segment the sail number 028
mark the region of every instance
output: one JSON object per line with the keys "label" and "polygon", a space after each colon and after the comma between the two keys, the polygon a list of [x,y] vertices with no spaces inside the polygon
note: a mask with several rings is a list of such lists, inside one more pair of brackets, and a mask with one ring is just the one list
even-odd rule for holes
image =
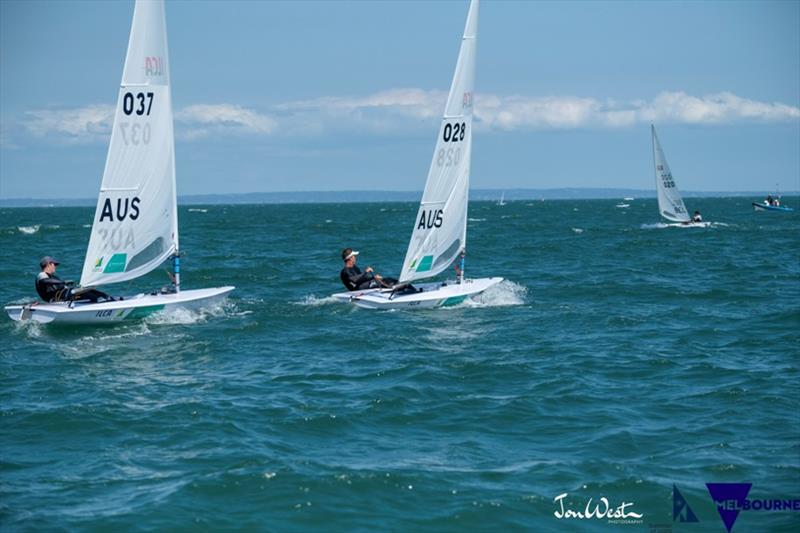
{"label": "sail number 028", "polygon": [[[461,147],[441,147],[436,154],[436,162],[437,166],[443,166],[447,167],[459,164],[461,159]],[[463,121],[462,123],[446,123],[443,129],[443,141],[446,143],[454,143],[465,140],[466,125]]]}
{"label": "sail number 028", "polygon": [[152,92],[134,94],[129,92],[123,96],[123,111],[126,115],[130,115],[135,112],[138,116],[146,115],[150,115],[154,93]]}
{"label": "sail number 028", "polygon": [[457,123],[451,124],[449,123],[445,124],[443,131],[443,142],[458,142],[464,140],[466,128],[466,124],[463,122],[461,123]]}

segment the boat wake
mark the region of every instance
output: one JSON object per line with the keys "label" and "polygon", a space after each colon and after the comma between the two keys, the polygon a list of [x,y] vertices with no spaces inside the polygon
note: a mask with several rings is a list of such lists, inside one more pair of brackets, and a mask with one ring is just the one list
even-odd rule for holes
{"label": "boat wake", "polygon": [[145,318],[145,323],[152,325],[188,325],[204,323],[211,319],[238,316],[242,316],[253,313],[250,311],[239,311],[234,302],[226,300],[202,308],[192,310],[184,308],[178,308],[157,312]]}
{"label": "boat wake", "polygon": [[643,224],[639,227],[642,229],[653,229],[676,228],[697,228],[720,227],[728,227],[728,224],[720,222],[705,222],[688,224],[678,223],[667,223],[659,222],[661,223]]}
{"label": "boat wake", "polygon": [[482,293],[466,300],[461,304],[454,307],[472,307],[476,308],[489,307],[500,307],[520,305],[524,305],[527,292],[526,287],[509,280],[504,280],[498,284],[491,287]]}
{"label": "boat wake", "polygon": [[306,296],[302,299],[297,301],[292,302],[292,304],[302,306],[320,306],[330,304],[338,303],[336,299],[331,296],[328,296],[320,298],[312,294]]}
{"label": "boat wake", "polygon": [[14,321],[13,326],[16,333],[26,336],[31,339],[39,339],[42,335],[42,324],[34,320],[22,320],[18,321]]}

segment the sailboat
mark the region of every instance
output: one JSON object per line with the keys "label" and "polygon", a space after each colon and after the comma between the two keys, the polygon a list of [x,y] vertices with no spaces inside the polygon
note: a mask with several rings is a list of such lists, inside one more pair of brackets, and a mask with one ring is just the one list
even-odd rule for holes
{"label": "sailboat", "polygon": [[166,27],[163,0],[137,0],[135,8],[108,154],[80,282],[82,289],[133,280],[152,271],[172,259],[172,285],[165,290],[147,294],[139,294],[119,300],[97,302],[81,301],[5,306],[6,313],[14,320],[33,320],[44,323],[95,324],[117,322],[146,316],[154,312],[176,308],[194,309],[222,300],[234,287],[181,290],[173,125]]}
{"label": "sailboat", "polygon": [[[424,191],[403,265],[398,285],[393,288],[379,288],[334,294],[335,299],[365,308],[383,309],[448,306],[463,302],[467,297],[478,294],[503,280],[499,277],[471,279],[464,278],[464,265],[472,136],[473,92],[479,1],[473,0],[470,5],[455,71],[444,112]],[[454,282],[434,282],[410,285],[415,282],[433,277],[448,269],[457,261],[461,262]]]}
{"label": "sailboat", "polygon": [[687,227],[708,227],[710,222],[693,222],[686,208],[666,160],[654,127],[651,124],[652,141],[656,183],[659,211],[661,216],[678,226]]}
{"label": "sailboat", "polygon": [[497,205],[500,206],[505,206],[506,204],[506,202],[504,200],[504,190],[501,194],[501,197]]}

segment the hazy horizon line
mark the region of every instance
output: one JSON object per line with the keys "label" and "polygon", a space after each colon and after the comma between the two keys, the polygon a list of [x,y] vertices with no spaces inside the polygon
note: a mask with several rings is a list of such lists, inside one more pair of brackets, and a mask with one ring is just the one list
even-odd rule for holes
{"label": "hazy horizon line", "polygon": [[[236,193],[198,193],[178,195],[178,204],[183,205],[216,204],[309,203],[358,203],[381,202],[414,202],[420,199],[423,191],[381,190],[368,191],[360,190],[315,190],[313,191],[279,191]],[[470,201],[497,201],[502,195],[506,201],[523,200],[578,200],[611,199],[634,196],[646,198],[655,198],[656,192],[650,189],[578,187],[562,187],[560,188],[513,188],[475,189],[470,192]],[[0,197],[0,207],[8,207],[91,206],[96,204],[96,198],[88,197],[62,198]],[[760,197],[766,194],[777,194],[773,191],[694,191],[682,191],[683,196],[696,198],[707,197],[744,197],[749,196]],[[789,190],[778,194],[786,196],[800,196],[800,190]]]}

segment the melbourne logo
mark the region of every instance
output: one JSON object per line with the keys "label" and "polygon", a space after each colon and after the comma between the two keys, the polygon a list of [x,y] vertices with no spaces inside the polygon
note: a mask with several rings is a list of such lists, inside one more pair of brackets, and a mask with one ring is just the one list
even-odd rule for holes
{"label": "melbourne logo", "polygon": [[741,511],[800,511],[800,499],[747,499],[752,485],[751,483],[706,483],[707,488],[726,529],[730,533]]}
{"label": "melbourne logo", "polygon": [[697,517],[689,505],[688,501],[683,496],[678,489],[676,485],[673,484],[673,521],[678,520],[681,522],[699,522]]}
{"label": "melbourne logo", "polygon": [[564,500],[568,495],[568,493],[563,493],[554,498],[554,503],[559,503],[559,508],[554,512],[554,516],[559,519],[569,518],[586,519],[607,519],[609,523],[615,523],[620,524],[624,523],[637,524],[642,523],[643,514],[634,512],[632,509],[634,502],[623,502],[615,508],[606,497],[602,497],[593,506],[593,498],[590,498],[582,510],[576,511],[565,507]]}

